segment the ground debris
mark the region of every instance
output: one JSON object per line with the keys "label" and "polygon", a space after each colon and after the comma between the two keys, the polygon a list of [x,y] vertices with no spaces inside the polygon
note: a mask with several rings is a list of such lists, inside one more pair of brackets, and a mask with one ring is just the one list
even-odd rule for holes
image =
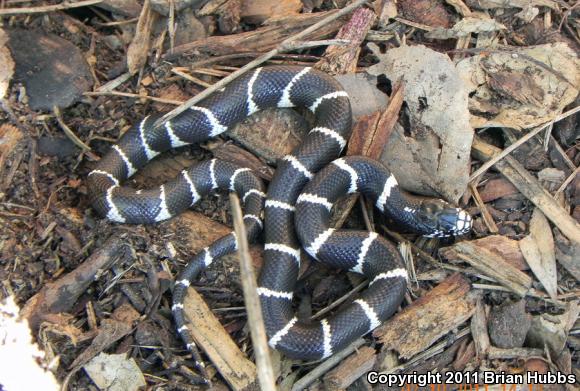
{"label": "ground debris", "polygon": [[442,282],[426,294],[414,302],[409,306],[373,331],[373,336],[383,343],[385,348],[397,350],[403,358],[409,358],[426,349],[441,337],[460,325],[473,315],[477,298],[479,294],[471,289],[470,283],[459,274],[454,274]]}
{"label": "ground debris", "polygon": [[[333,207],[332,226],[370,230],[398,243],[410,278],[405,302],[392,318],[345,349],[320,362],[302,362],[272,353],[279,389],[371,389],[366,376],[371,370],[386,374],[431,373],[446,375],[494,373],[521,374],[530,371],[578,376],[578,307],[580,296],[580,191],[578,133],[580,76],[578,55],[578,7],[569,1],[535,0],[377,0],[342,13],[352,2],[344,0],[120,0],[88,0],[50,5],[9,1],[0,11],[6,31],[17,31],[16,45],[3,45],[9,34],[0,37],[0,277],[3,297],[13,296],[24,305],[21,315],[28,320],[52,370],[67,389],[153,389],[200,390],[202,381],[176,331],[171,314],[171,287],[186,262],[231,229],[230,206],[224,193],[209,196],[172,220],[148,226],[109,223],[91,211],[85,178],[118,138],[147,115],[165,112],[208,89],[221,90],[219,83],[248,65],[287,64],[316,67],[336,76],[351,98],[354,114],[353,133],[343,152],[384,159],[405,189],[424,194],[441,195],[473,215],[473,231],[463,237],[432,239],[394,231],[366,198],[353,194]],[[257,389],[257,370],[253,361],[263,350],[252,345],[236,254],[217,262],[192,283],[184,305],[214,389]],[[279,160],[299,144],[312,125],[313,115],[284,108],[257,113],[224,134],[201,145],[180,147],[162,154],[127,182],[139,189],[158,187],[198,162],[214,156],[247,167],[269,182]],[[302,254],[296,298],[299,317],[317,319],[348,305],[369,284],[357,274],[336,271]],[[48,68],[45,63],[58,66],[37,92],[29,83]],[[263,244],[250,247],[251,262],[258,272],[262,264]],[[11,57],[33,59],[28,72]],[[578,385],[541,385],[567,391]],[[32,57],[42,45],[44,58]],[[456,383],[457,390],[476,386]],[[377,389],[400,390],[378,384]],[[30,44],[27,36],[40,38]]]}

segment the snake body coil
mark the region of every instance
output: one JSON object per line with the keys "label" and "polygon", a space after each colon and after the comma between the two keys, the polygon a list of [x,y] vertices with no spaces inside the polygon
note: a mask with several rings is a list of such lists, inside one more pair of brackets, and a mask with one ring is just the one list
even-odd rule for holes
{"label": "snake body coil", "polygon": [[[400,192],[395,179],[385,167],[367,158],[349,157],[337,160],[346,145],[351,129],[351,109],[347,94],[333,78],[310,68],[287,66],[257,68],[157,129],[152,127],[156,117],[148,117],[124,135],[89,175],[88,184],[93,207],[102,215],[114,221],[128,223],[150,223],[165,220],[189,207],[205,194],[219,188],[238,192],[244,204],[244,218],[250,240],[256,239],[262,227],[261,212],[265,206],[265,261],[260,275],[258,293],[260,297],[270,345],[293,358],[312,359],[327,357],[376,327],[397,309],[405,292],[407,274],[399,254],[394,246],[374,233],[331,229],[328,225],[329,211],[337,198],[347,193],[360,192],[368,196],[380,210],[403,226],[428,236],[445,236],[461,234],[470,230],[471,219],[468,214],[439,200],[417,200]],[[316,125],[293,152],[280,160],[266,197],[261,182],[248,170],[214,159],[182,172],[176,180],[152,190],[136,191],[120,184],[158,154],[171,148],[203,141],[222,133],[247,116],[267,107],[296,107],[305,107],[313,113]],[[300,262],[300,247],[298,237],[309,254],[320,261],[364,274],[370,279],[370,286],[358,299],[331,317],[308,323],[298,320],[292,308],[292,298]],[[172,307],[178,331],[197,359],[200,359],[184,319],[183,302],[187,288],[200,271],[219,257],[236,250],[236,236],[232,233],[220,239],[195,257],[176,280]]]}

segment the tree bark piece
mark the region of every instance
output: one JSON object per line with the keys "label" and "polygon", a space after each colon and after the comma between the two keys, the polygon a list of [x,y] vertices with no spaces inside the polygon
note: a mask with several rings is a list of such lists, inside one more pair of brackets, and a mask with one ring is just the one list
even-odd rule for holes
{"label": "tree bark piece", "polygon": [[325,389],[330,391],[333,390],[344,390],[360,377],[362,376],[372,369],[376,361],[376,351],[372,347],[364,346],[345,360],[338,366],[327,374],[324,378]]}
{"label": "tree bark piece", "polygon": [[491,346],[490,339],[487,328],[487,318],[484,304],[480,298],[477,302],[476,309],[472,318],[470,326],[472,337],[475,344],[475,349],[479,360],[483,360],[487,354],[487,352]]}
{"label": "tree bark piece", "polygon": [[241,4],[241,17],[246,21],[250,23],[260,24],[270,18],[274,18],[279,17],[298,14],[302,7],[302,2],[299,0],[284,0],[280,1],[264,0],[243,0]]}
{"label": "tree bark piece", "polygon": [[445,258],[450,258],[459,259],[468,263],[485,275],[491,277],[495,280],[521,297],[525,296],[531,287],[532,279],[526,274],[522,272],[507,262],[497,255],[486,249],[476,245],[474,242],[464,241],[442,249],[440,250]]}
{"label": "tree bark piece", "polygon": [[472,290],[468,280],[460,274],[456,273],[446,279],[426,294],[375,330],[372,335],[385,344],[384,349],[393,349],[399,352],[402,358],[409,358],[425,350],[438,339],[464,322],[472,316],[475,310],[478,293]]}
{"label": "tree bark piece", "polygon": [[323,57],[317,64],[318,69],[333,74],[355,73],[361,45],[376,18],[375,14],[371,9],[365,8],[359,8],[353,14],[350,20],[340,30],[335,38],[338,39],[344,39],[350,41],[349,45],[341,46],[332,45],[328,47]]}
{"label": "tree bark piece", "polygon": [[[542,187],[538,180],[529,173],[523,166],[510,156],[506,157],[494,165],[506,178],[510,180],[519,191],[543,212],[546,217],[567,237],[574,243],[580,243],[580,226],[553,198],[549,192]],[[476,136],[472,145],[472,155],[479,160],[487,161],[500,152],[500,149],[486,143]]]}
{"label": "tree bark piece", "polygon": [[[303,30],[335,12],[336,11],[330,11],[313,14],[301,14],[288,18],[281,19],[273,22],[269,25],[252,31],[232,35],[220,36],[213,36],[191,42],[180,46],[176,46],[172,52],[165,55],[164,58],[170,60],[176,58],[186,53],[191,53],[196,51],[217,56],[235,53],[254,52],[256,51],[263,52],[273,49],[290,36]],[[306,37],[302,39],[306,41],[324,39],[339,29],[342,23],[340,20],[334,20]]]}
{"label": "tree bark piece", "polygon": [[239,349],[228,333],[223,327],[211,311],[201,296],[193,289],[189,287],[184,303],[184,310],[189,321],[189,329],[196,343],[209,357],[211,361],[233,390],[243,390],[253,385],[256,381],[256,367]]}
{"label": "tree bark piece", "polygon": [[519,246],[519,242],[501,235],[493,235],[472,241],[473,244],[480,248],[485,248],[519,270],[529,270],[529,265],[527,264]]}
{"label": "tree bark piece", "polygon": [[48,283],[35,295],[27,302],[20,315],[29,321],[31,328],[35,329],[40,323],[46,315],[65,312],[71,309],[78,299],[95,280],[96,276],[103,273],[105,271],[121,258],[130,258],[132,255],[129,246],[122,238],[116,237],[111,237],[105,241],[101,247],[92,253],[92,255],[72,271],[54,282]]}

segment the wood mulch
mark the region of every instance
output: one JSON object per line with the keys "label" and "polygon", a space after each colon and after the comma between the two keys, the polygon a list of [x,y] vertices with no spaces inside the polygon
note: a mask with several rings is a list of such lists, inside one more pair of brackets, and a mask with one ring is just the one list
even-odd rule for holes
{"label": "wood mulch", "polygon": [[[429,122],[438,97],[427,94],[418,103],[409,99],[416,86],[406,77],[387,77],[407,58],[389,58],[389,50],[418,46],[430,60],[444,61],[453,72],[427,68],[424,73],[457,80],[464,97],[463,117],[470,125],[462,129],[471,141],[453,167],[426,167],[421,157],[407,159],[424,175],[408,182],[409,187],[443,194],[474,216],[473,231],[460,238],[436,240],[398,231],[363,198],[348,196],[334,210],[334,227],[372,229],[399,245],[411,277],[405,301],[398,313],[344,351],[320,362],[298,362],[271,351],[267,365],[279,389],[399,389],[419,383],[421,379],[394,375],[436,373],[450,390],[477,384],[510,383],[510,378],[484,378],[493,374],[552,373],[558,381],[544,387],[558,391],[580,388],[580,135],[578,117],[580,80],[578,2],[561,0],[519,1],[405,0],[350,1],[342,0],[221,0],[32,2],[7,0],[0,3],[0,178],[0,299],[12,298],[30,325],[33,340],[45,354],[42,359],[63,389],[204,389],[175,330],[170,310],[173,281],[190,258],[232,229],[231,204],[225,192],[210,196],[179,216],[155,225],[122,225],[103,220],[91,209],[85,179],[96,163],[131,125],[153,112],[171,112],[192,97],[202,97],[245,70],[264,64],[306,64],[342,78],[355,89],[371,88],[379,97],[364,95],[353,104],[356,113],[347,155],[360,154],[398,164],[390,169],[407,171],[392,141],[400,138],[406,155],[416,155],[415,145],[431,146],[420,151],[433,163],[445,159],[453,133]],[[254,307],[246,310],[238,256],[233,253],[210,267],[191,288],[185,305],[215,389],[268,389],[262,351],[252,339]],[[140,188],[154,187],[176,176],[183,169],[213,156],[249,167],[267,182],[271,179],[276,160],[291,151],[308,131],[310,119],[291,109],[261,111],[217,139],[165,153],[132,178],[131,185]],[[328,268],[304,256],[295,296],[299,317],[316,319],[351,301],[369,284],[358,275]],[[247,258],[258,274],[262,263],[262,244],[251,244]],[[370,81],[346,79],[373,69],[386,69],[386,73]],[[377,385],[368,382],[373,371],[396,383]],[[437,176],[447,170],[458,182],[450,185]],[[7,344],[0,339],[0,358],[11,357]],[[0,374],[0,389],[23,389],[12,385]],[[10,318],[8,308],[0,307],[1,320]],[[447,189],[463,187],[454,198]],[[21,374],[29,369],[14,363]]]}

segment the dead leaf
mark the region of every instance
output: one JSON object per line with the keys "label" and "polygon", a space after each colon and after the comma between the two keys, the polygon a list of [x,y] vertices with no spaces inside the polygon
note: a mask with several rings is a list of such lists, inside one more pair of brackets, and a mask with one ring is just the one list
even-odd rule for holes
{"label": "dead leaf", "polygon": [[578,281],[580,281],[580,262],[577,261],[580,259],[580,243],[575,243],[569,240],[558,231],[555,232],[556,246],[555,250],[557,261]]}
{"label": "dead leaf", "polygon": [[111,354],[101,353],[83,366],[83,369],[99,389],[110,391],[136,391],[146,386],[146,383],[143,374],[133,358],[127,358],[127,354]]}
{"label": "dead leaf", "polygon": [[468,97],[462,81],[449,57],[422,46],[405,46],[389,50],[383,55],[375,44],[368,45],[379,59],[379,63],[368,68],[369,73],[377,76],[385,74],[392,82],[403,78],[405,84],[404,97],[410,112],[411,128],[406,132],[400,127],[396,127],[380,159],[395,175],[403,188],[420,194],[431,195],[440,195],[450,201],[456,202],[466,190],[470,168],[470,151],[473,138],[473,130],[470,125],[467,105]]}
{"label": "dead leaf", "polygon": [[448,29],[439,27],[427,33],[426,36],[432,39],[448,39],[465,37],[473,33],[477,34],[482,33],[487,33],[496,31],[505,30],[506,28],[503,24],[499,23],[492,19],[483,19],[471,17],[466,17],[459,21],[452,28]]}
{"label": "dead leaf", "polygon": [[533,213],[530,223],[530,235],[524,238],[520,242],[520,248],[526,260],[534,274],[544,287],[551,298],[556,299],[557,295],[557,276],[555,256],[555,247],[551,229],[546,218],[540,210],[536,208]]}
{"label": "dead leaf", "polygon": [[486,52],[461,60],[457,64],[457,68],[466,88],[470,92],[469,107],[472,113],[471,124],[475,127],[508,127],[517,129],[530,128],[551,121],[567,106],[574,101],[580,88],[580,61],[576,53],[564,41],[550,44],[540,45],[507,51],[494,51]]}
{"label": "dead leaf", "polygon": [[541,106],[544,98],[544,92],[534,80],[531,76],[514,72],[504,71],[488,73],[488,83],[491,89],[506,97],[511,98],[523,104]]}
{"label": "dead leaf", "polygon": [[133,330],[133,323],[138,319],[139,315],[129,304],[123,304],[114,311],[112,318],[104,319],[99,328],[98,334],[93,340],[90,346],[80,353],[69,367],[73,369],[86,363],[101,353],[114,343],[128,334]]}
{"label": "dead leaf", "polygon": [[449,27],[453,21],[450,13],[440,1],[432,0],[397,0],[397,7],[399,12],[404,18],[432,27]]}
{"label": "dead leaf", "polygon": [[360,117],[384,110],[388,102],[388,96],[377,88],[377,78],[365,73],[349,73],[338,75],[335,77],[339,82],[348,94],[351,103],[353,118],[353,122],[356,122]]}

